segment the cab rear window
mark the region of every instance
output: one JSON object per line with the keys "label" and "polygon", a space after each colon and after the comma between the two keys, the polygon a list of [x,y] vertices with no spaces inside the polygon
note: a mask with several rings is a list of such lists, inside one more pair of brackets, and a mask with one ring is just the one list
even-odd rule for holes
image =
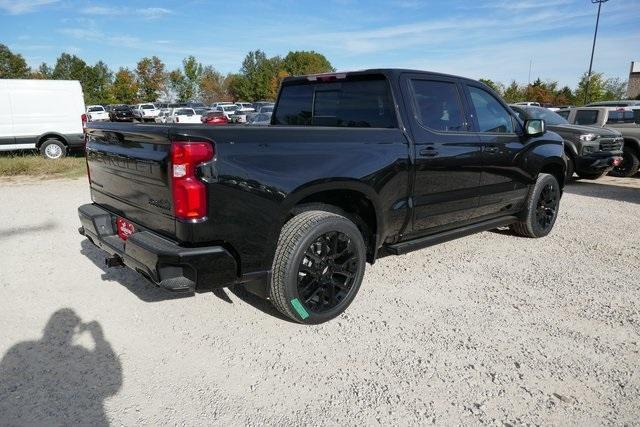
{"label": "cab rear window", "polygon": [[325,82],[298,82],[287,84],[282,87],[273,123],[277,125],[310,126],[345,127],[389,128],[397,127],[394,108],[387,81],[384,76],[353,76],[344,80]]}
{"label": "cab rear window", "polygon": [[591,125],[597,123],[598,114],[598,110],[578,110],[576,114],[575,120],[575,124],[582,125]]}

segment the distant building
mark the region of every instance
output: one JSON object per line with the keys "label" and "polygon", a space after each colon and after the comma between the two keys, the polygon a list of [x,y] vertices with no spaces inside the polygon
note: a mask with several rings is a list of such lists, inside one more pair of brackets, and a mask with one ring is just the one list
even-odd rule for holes
{"label": "distant building", "polygon": [[634,99],[640,96],[640,61],[632,61],[631,64],[627,89],[627,97],[630,99]]}

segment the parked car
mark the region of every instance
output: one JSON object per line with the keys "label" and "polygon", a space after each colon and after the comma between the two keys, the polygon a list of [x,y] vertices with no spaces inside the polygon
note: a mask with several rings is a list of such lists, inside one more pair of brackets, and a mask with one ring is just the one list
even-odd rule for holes
{"label": "parked car", "polygon": [[150,103],[142,103],[136,105],[133,111],[134,118],[138,120],[143,122],[150,121],[155,121],[155,119],[158,115],[160,111],[154,104]]}
{"label": "parked car", "polygon": [[168,117],[171,113],[172,108],[162,108],[154,120],[156,123],[160,123],[162,124],[167,123],[167,119]]}
{"label": "parked car", "polygon": [[259,102],[254,102],[253,105],[254,111],[259,112],[262,107],[267,106],[274,106],[274,103],[270,101],[257,101]]}
{"label": "parked car", "polygon": [[227,116],[223,112],[219,111],[210,111],[201,117],[201,121],[203,124],[214,125],[225,125],[229,123]]}
{"label": "parked car", "polygon": [[512,105],[529,106],[535,106],[539,107],[541,106],[539,102],[536,102],[527,101],[523,102],[517,102]]}
{"label": "parked car", "polygon": [[567,119],[569,123],[591,126],[611,128],[621,133],[624,140],[623,159],[620,165],[615,167],[609,174],[619,177],[629,177],[635,175],[640,168],[640,126],[636,122],[636,117],[635,113],[632,109],[624,107],[579,107],[570,110],[570,113]]}
{"label": "parked car", "polygon": [[611,171],[614,167],[619,165],[622,160],[623,139],[621,134],[615,130],[570,124],[567,120],[557,114],[543,107],[510,105],[522,120],[533,119],[544,119],[547,128],[559,134],[564,140],[564,147],[567,165],[567,180],[573,177],[574,172],[582,179],[596,179]]}
{"label": "parked car", "polygon": [[631,108],[636,107],[640,108],[640,100],[614,100],[610,101],[593,102],[586,105],[588,107],[594,106],[601,107],[627,107]]}
{"label": "parked car", "polygon": [[109,115],[110,121],[114,122],[125,121],[129,122],[134,120],[133,113],[129,106],[125,105],[114,105],[109,108]]}
{"label": "parked car", "polygon": [[247,124],[258,126],[266,126],[270,125],[272,114],[270,113],[259,113],[251,117],[250,121],[247,122]]}
{"label": "parked car", "polygon": [[90,105],[86,107],[87,121],[109,121],[110,119],[108,113],[102,105]]}
{"label": "parked car", "polygon": [[0,79],[0,151],[17,150],[31,150],[38,149],[46,159],[57,159],[65,156],[70,150],[81,149],[84,145],[83,129],[87,119],[82,90],[79,81],[12,79]]}
{"label": "parked car", "polygon": [[238,108],[238,110],[249,112],[251,112],[255,111],[255,108],[254,108],[252,103],[242,102],[236,102],[235,104]]}
{"label": "parked car", "polygon": [[273,105],[266,105],[261,107],[259,107],[261,108],[257,111],[247,113],[246,116],[247,123],[255,121],[257,115],[261,113],[264,114],[269,114],[269,118],[270,120],[270,115],[273,111],[274,107]]}
{"label": "parked car", "polygon": [[213,103],[210,107],[215,110],[217,107],[225,105],[235,105],[231,102],[215,102],[217,103]]}
{"label": "parked car", "polygon": [[247,116],[250,112],[240,110],[236,110],[230,117],[230,122],[235,123],[247,123]]}
{"label": "parked car", "polygon": [[[556,220],[565,179],[562,137],[545,129],[544,120],[521,120],[489,87],[471,79],[427,72],[387,69],[284,78],[270,127],[181,126],[147,127],[119,123],[89,124],[87,134],[87,157],[92,203],[79,207],[80,233],[108,253],[107,266],[125,265],[162,287],[176,291],[236,286],[270,299],[277,309],[293,320],[308,324],[322,323],[341,314],[355,298],[365,273],[365,264],[387,255],[398,255],[480,231],[509,225],[516,234],[536,238],[548,235]],[[126,157],[128,167],[121,167],[121,158]]]}
{"label": "parked car", "polygon": [[201,123],[201,116],[197,114],[193,108],[181,107],[172,109],[166,117],[165,123],[178,123],[182,124],[191,123]]}
{"label": "parked car", "polygon": [[215,108],[215,111],[220,111],[224,113],[226,115],[230,122],[233,122],[232,115],[235,114],[235,113],[238,108],[236,105],[232,104],[227,104],[229,105],[220,105]]}

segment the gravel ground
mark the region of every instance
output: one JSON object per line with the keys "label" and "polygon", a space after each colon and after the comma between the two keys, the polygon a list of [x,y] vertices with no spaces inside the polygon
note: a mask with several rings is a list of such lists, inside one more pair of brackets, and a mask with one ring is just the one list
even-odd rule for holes
{"label": "gravel ground", "polygon": [[49,423],[74,424],[278,424],[349,425],[434,423],[439,424],[640,424],[640,282],[640,179],[606,179],[596,182],[581,182],[568,186],[554,233],[540,240],[518,238],[501,231],[483,233],[399,257],[388,257],[368,268],[361,291],[345,315],[327,324],[309,328],[283,320],[268,304],[237,290],[178,297],[156,288],[126,269],[103,269],[103,254],[77,234],[76,206],[89,200],[86,180],[1,182],[0,265],[0,424]]}

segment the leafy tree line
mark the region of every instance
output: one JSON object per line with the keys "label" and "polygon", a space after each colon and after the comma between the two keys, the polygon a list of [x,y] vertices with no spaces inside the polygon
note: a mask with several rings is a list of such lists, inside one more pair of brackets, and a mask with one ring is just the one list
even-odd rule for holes
{"label": "leafy tree line", "polygon": [[[287,76],[335,71],[333,67],[324,55],[313,51],[300,51],[290,52],[284,57],[279,56],[269,57],[261,50],[251,51],[245,57],[238,73],[222,74],[212,66],[202,64],[193,55],[184,59],[181,67],[169,71],[161,59],[156,56],[142,58],[136,65],[135,69],[121,68],[114,72],[102,60],[91,66],[76,55],[61,53],[53,67],[43,62],[37,69],[30,69],[22,55],[10,51],[7,46],[0,44],[0,78],[70,79],[81,81],[86,104],[111,104],[115,103],[132,104],[138,102],[162,100],[169,101],[201,101],[207,104],[217,101],[237,100],[250,101],[275,99],[282,79]],[[583,105],[587,79],[585,72],[581,78],[576,88],[560,87],[557,81],[543,81],[539,78],[529,85],[520,85],[514,79],[508,86],[488,79],[480,79],[498,92],[507,102],[532,101],[557,105]],[[589,86],[589,102],[612,99],[623,99],[626,94],[626,82],[618,78],[607,78],[601,73],[592,73]]]}
{"label": "leafy tree line", "polygon": [[[558,81],[543,81],[539,78],[529,85],[520,85],[514,80],[507,86],[499,82],[495,82],[489,79],[479,79],[500,94],[507,102],[512,103],[522,101],[532,101],[557,105],[575,105],[579,106],[584,104],[587,84],[587,73],[585,72],[581,77],[577,87],[573,90],[567,86],[559,87]],[[587,103],[600,101],[626,99],[627,82],[618,78],[605,78],[604,74],[595,72],[591,76],[589,86]]]}
{"label": "leafy tree line", "polygon": [[252,51],[246,55],[239,73],[222,74],[210,65],[203,65],[192,55],[184,59],[181,67],[169,71],[161,59],[156,56],[146,57],[139,60],[134,69],[123,67],[114,72],[101,60],[92,66],[76,55],[63,53],[58,57],[53,67],[43,62],[36,70],[29,67],[22,55],[13,52],[6,46],[0,43],[0,78],[30,79],[52,79],[79,80],[83,88],[86,104],[133,104],[139,102],[163,100],[170,102],[199,101],[209,104],[216,101],[241,100],[245,101],[274,100],[282,80],[285,76],[329,72],[335,69],[323,54],[312,51],[289,52],[285,57],[275,56],[270,58],[261,50]]}

